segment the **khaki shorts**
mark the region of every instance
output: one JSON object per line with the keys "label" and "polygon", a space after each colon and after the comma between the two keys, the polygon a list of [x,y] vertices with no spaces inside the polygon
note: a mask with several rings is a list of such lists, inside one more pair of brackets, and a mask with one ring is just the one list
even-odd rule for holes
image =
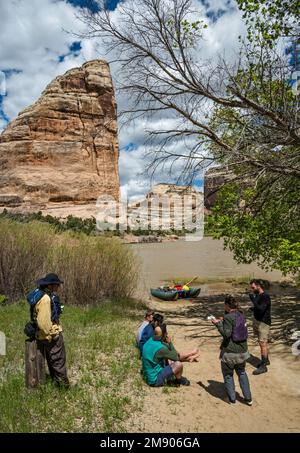
{"label": "khaki shorts", "polygon": [[257,336],[259,341],[263,342],[267,342],[269,338],[270,328],[270,326],[264,322],[258,321],[255,319],[253,319],[253,329],[254,335],[256,335]]}

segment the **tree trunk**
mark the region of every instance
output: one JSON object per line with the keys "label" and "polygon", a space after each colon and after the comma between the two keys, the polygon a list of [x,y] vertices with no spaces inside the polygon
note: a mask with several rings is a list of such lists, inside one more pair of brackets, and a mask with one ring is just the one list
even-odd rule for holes
{"label": "tree trunk", "polygon": [[45,358],[44,349],[42,345],[38,344],[36,340],[25,340],[25,379],[26,387],[31,389],[36,388],[41,384],[44,384],[46,379],[45,366]]}

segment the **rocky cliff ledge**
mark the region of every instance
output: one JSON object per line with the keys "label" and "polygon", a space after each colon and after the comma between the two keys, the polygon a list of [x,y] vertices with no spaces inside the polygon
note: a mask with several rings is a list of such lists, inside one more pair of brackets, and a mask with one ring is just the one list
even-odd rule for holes
{"label": "rocky cliff ledge", "polygon": [[226,167],[215,167],[210,169],[205,173],[204,182],[204,205],[207,212],[210,212],[211,208],[213,208],[217,201],[218,191],[222,188],[225,183],[230,181],[234,176],[232,172]]}
{"label": "rocky cliff ledge", "polygon": [[201,222],[203,211],[203,194],[199,192],[192,186],[185,186],[173,184],[161,183],[154,186],[152,189],[141,202],[132,203],[128,205],[128,222],[129,226],[133,231],[139,228],[146,231],[149,227],[152,230],[162,230],[166,231],[188,229],[194,229],[196,220]]}
{"label": "rocky cliff ledge", "polygon": [[118,150],[116,104],[109,66],[104,60],[96,60],[85,63],[82,67],[72,69],[52,81],[45,89],[38,101],[20,113],[16,119],[10,123],[0,136],[0,209],[7,208],[25,212],[41,210],[43,212],[62,217],[71,214],[81,217],[88,217],[96,211],[95,201],[100,195],[107,194],[119,200]]}

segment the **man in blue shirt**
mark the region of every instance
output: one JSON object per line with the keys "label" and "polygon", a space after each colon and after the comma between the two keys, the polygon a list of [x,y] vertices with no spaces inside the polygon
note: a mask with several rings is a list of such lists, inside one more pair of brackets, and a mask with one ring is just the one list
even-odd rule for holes
{"label": "man in blue shirt", "polygon": [[154,321],[153,320],[154,313],[152,310],[148,310],[146,313],[144,321],[139,326],[136,336],[137,347],[138,346],[141,339],[144,328],[150,323]]}
{"label": "man in blue shirt", "polygon": [[140,341],[139,342],[139,347],[141,355],[142,355],[143,348],[144,344],[148,341],[149,338],[153,337],[155,327],[160,326],[163,322],[163,316],[157,313],[153,315],[153,321],[146,326],[143,330]]}

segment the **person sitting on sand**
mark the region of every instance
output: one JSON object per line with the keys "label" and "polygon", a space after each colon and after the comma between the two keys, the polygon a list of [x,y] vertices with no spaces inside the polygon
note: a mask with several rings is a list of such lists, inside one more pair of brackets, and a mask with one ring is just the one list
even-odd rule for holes
{"label": "person sitting on sand", "polygon": [[163,316],[157,313],[156,312],[153,316],[153,320],[143,329],[142,333],[141,338],[138,345],[140,350],[141,356],[142,354],[143,347],[146,342],[147,342],[149,338],[153,337],[155,328],[163,323]]}
{"label": "person sitting on sand", "polygon": [[154,331],[154,336],[148,339],[143,348],[142,357],[143,375],[148,385],[155,387],[160,387],[171,381],[178,385],[190,385],[190,381],[182,376],[183,370],[183,366],[180,360],[180,356],[173,346],[171,349],[165,324],[156,327]]}
{"label": "person sitting on sand", "polygon": [[152,323],[153,319],[154,312],[152,310],[148,310],[145,315],[144,321],[141,323],[139,327],[136,336],[136,341],[138,346],[139,344],[139,343],[141,339],[142,333],[145,327],[150,323]]}
{"label": "person sitting on sand", "polygon": [[226,296],[224,304],[225,315],[223,319],[217,319],[213,317],[211,321],[217,328],[223,338],[220,355],[221,363],[221,368],[224,380],[226,391],[229,399],[229,403],[234,404],[236,401],[236,395],[233,375],[235,370],[238,376],[239,382],[244,398],[245,403],[250,406],[252,405],[252,399],[248,377],[245,370],[246,361],[250,356],[247,344],[247,339],[248,335],[245,316],[239,310],[238,303],[233,296]]}

